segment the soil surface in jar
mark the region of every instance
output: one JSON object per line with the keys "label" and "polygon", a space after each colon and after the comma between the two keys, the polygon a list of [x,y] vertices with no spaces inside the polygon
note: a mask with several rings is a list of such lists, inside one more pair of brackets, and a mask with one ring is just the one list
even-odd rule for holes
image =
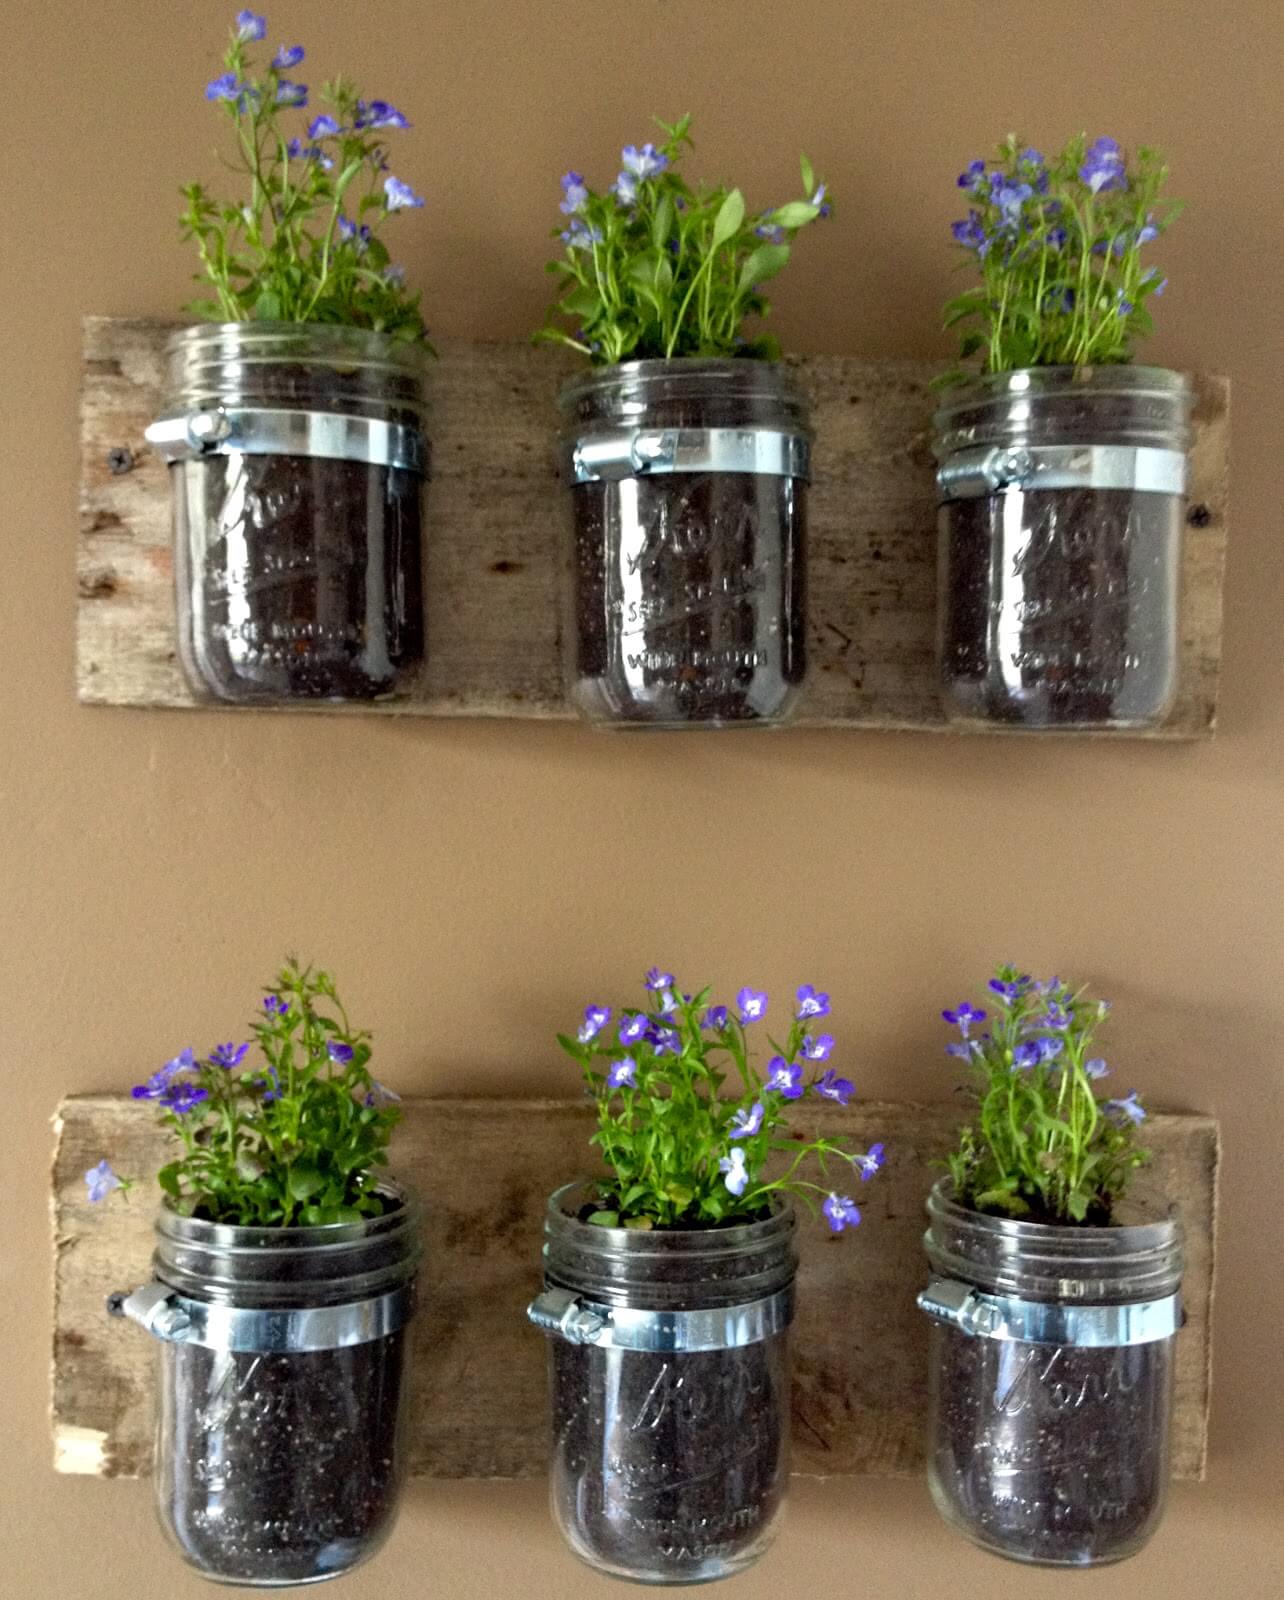
{"label": "soil surface in jar", "polygon": [[941,1328],[933,1344],[936,1392],[931,1465],[934,1492],[943,1501],[942,1510],[978,1543],[1019,1559],[1050,1564],[1083,1565],[1119,1559],[1137,1550],[1152,1533],[1163,1507],[1168,1471],[1167,1443],[1171,1377],[1171,1340],[1119,1348],[1064,1348],[974,1337]]}
{"label": "soil surface in jar", "polygon": [[[193,592],[179,601],[192,612],[194,667],[201,682],[219,697],[231,700],[278,699],[369,699],[393,693],[400,675],[422,660],[421,479],[408,471],[346,460],[282,455],[212,456],[189,465],[188,514],[190,551],[184,575]],[[256,379],[254,403],[340,412],[351,407],[340,379],[318,368],[282,366]],[[396,406],[396,393],[380,412],[392,421],[418,426],[416,412]]]}
{"label": "soil surface in jar", "polygon": [[669,727],[749,723],[780,715],[805,674],[805,485],[792,479],[755,473],[664,474],[574,488],[577,698],[590,715],[616,721]]}
{"label": "soil surface in jar", "polygon": [[166,1396],[170,1437],[161,1436],[157,1469],[161,1512],[186,1559],[199,1569],[227,1581],[260,1584],[298,1583],[338,1574],[373,1552],[390,1528],[396,1510],[400,1476],[397,1449],[405,1332],[343,1349],[287,1354],[228,1353],[189,1345],[167,1347],[162,1359],[173,1361],[172,1394]]}
{"label": "soil surface in jar", "polygon": [[941,671],[954,714],[1033,727],[1128,726],[1159,722],[1169,707],[1177,679],[1177,592],[1184,502],[1176,496],[1115,490],[1053,490],[958,500],[940,508],[943,568]]}
{"label": "soil surface in jar", "polygon": [[697,1582],[725,1575],[750,1563],[767,1545],[787,1487],[789,1389],[785,1334],[742,1348],[686,1354],[601,1350],[553,1340],[553,1502],[562,1528],[576,1554],[607,1571],[657,1582]]}

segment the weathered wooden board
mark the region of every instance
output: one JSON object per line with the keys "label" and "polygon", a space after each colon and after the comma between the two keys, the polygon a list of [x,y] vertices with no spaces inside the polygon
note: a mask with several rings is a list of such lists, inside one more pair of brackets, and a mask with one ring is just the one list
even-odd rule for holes
{"label": "weathered wooden board", "polygon": [[[430,381],[434,479],[428,488],[425,604],[429,659],[416,694],[403,703],[341,709],[438,716],[571,717],[562,689],[560,598],[568,517],[555,462],[555,392],[572,365],[558,355],[523,344],[446,340]],[[796,720],[802,725],[944,730],[934,666],[935,558],[933,464],[928,450],[931,364],[820,356],[790,362],[812,401],[816,435],[809,535],[810,673]],[[88,317],[84,329],[78,683],[82,701],[105,704],[182,707],[194,705],[175,653],[169,497],[164,464],[145,442],[142,431],[158,410],[164,339],[172,323]],[[1221,647],[1222,572],[1227,528],[1228,382],[1199,376],[1183,581],[1180,694],[1170,720],[1150,737],[1206,738],[1214,726]]]}
{"label": "weathered wooden board", "polygon": [[[418,1099],[408,1100],[395,1151],[396,1171],[419,1188],[427,1205],[427,1243],[416,1341],[412,1465],[421,1475],[486,1478],[537,1475],[547,1455],[544,1340],[525,1320],[524,1308],[539,1285],[543,1205],[549,1191],[586,1169],[593,1111],[583,1102]],[[914,1303],[927,1274],[921,1248],[924,1197],[958,1124],[958,1109],[948,1105],[870,1104],[825,1110],[826,1129],[888,1144],[889,1165],[859,1193],[866,1220],[856,1232],[833,1238],[823,1226],[804,1221],[794,1359],[795,1470],[809,1475],[910,1473],[922,1464],[927,1322]],[[146,1181],[129,1202],[89,1205],[82,1174],[106,1153],[117,1170],[149,1180],[166,1157],[166,1140],[144,1108],[122,1097],[90,1096],[64,1101],[57,1118],[53,1216],[56,1252],[52,1414],[56,1466],[63,1471],[128,1477],[146,1471],[150,1455],[154,1344],[140,1329],[105,1315],[107,1293],[146,1281],[151,1247],[149,1190]],[[1180,1203],[1187,1235],[1186,1327],[1179,1339],[1173,1463],[1179,1477],[1203,1476],[1207,1423],[1217,1155],[1217,1125],[1202,1115],[1157,1115],[1146,1126],[1156,1156],[1152,1182]]]}

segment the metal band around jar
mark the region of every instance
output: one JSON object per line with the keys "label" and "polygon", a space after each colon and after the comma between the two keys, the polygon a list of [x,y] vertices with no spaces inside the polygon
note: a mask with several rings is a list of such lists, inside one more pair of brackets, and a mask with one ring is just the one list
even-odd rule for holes
{"label": "metal band around jar", "polygon": [[1008,1296],[986,1294],[959,1280],[934,1276],[918,1297],[918,1306],[933,1318],[970,1336],[1028,1343],[1085,1348],[1119,1347],[1155,1342],[1173,1336],[1183,1324],[1180,1293],[1145,1302],[1093,1305],[1066,1302],[1035,1302]]}
{"label": "metal band around jar", "polygon": [[587,435],[575,441],[569,452],[569,473],[575,484],[684,472],[719,472],[807,478],[809,474],[810,442],[806,435],[765,428],[654,429],[627,428]]}
{"label": "metal band around jar", "polygon": [[1063,489],[1109,489],[1183,496],[1186,492],[1188,464],[1184,451],[1146,446],[1065,445],[1039,446],[985,447],[954,452],[937,470],[937,484],[941,500],[947,501],[1014,492]]}
{"label": "metal band around jar", "polygon": [[325,411],[214,406],[162,416],[145,428],[145,438],[170,463],[229,453],[287,455],[345,460],[399,469],[427,476],[429,460],[428,442],[418,427],[364,416]]}
{"label": "metal band around jar", "polygon": [[546,1288],[528,1307],[528,1319],[543,1332],[575,1344],[587,1344],[598,1348],[670,1353],[687,1353],[737,1348],[760,1342],[786,1329],[792,1319],[794,1297],[792,1285],[769,1296],[735,1306],[684,1311],[653,1311],[596,1303],[561,1288]]}
{"label": "metal band around jar", "polygon": [[334,1306],[286,1308],[245,1308],[194,1300],[176,1293],[169,1286],[153,1281],[126,1295],[110,1297],[108,1307],[113,1314],[127,1317],[164,1342],[196,1345],[221,1351],[255,1353],[309,1352],[351,1347],[385,1337],[408,1323],[414,1311],[414,1284],[405,1284],[376,1297]]}

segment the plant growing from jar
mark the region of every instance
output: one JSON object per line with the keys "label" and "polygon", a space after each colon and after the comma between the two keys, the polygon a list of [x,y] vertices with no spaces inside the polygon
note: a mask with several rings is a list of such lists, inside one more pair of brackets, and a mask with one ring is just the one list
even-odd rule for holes
{"label": "plant growing from jar", "polygon": [[576,170],[562,175],[560,258],[548,266],[558,279],[558,297],[536,339],[572,348],[596,369],[562,390],[566,468],[574,519],[573,609],[576,649],[570,687],[575,702],[592,721],[621,726],[690,727],[778,721],[786,714],[805,673],[805,498],[810,442],[804,401],[782,373],[776,341],[752,325],[770,312],[763,287],[787,266],[796,235],[832,210],[826,187],[802,158],[803,197],[760,211],[750,208],[740,187],[689,184],[678,169],[691,142],[689,116],[662,128],[662,142],[625,146],[615,182],[598,191]]}
{"label": "plant growing from jar", "polygon": [[[162,1524],[188,1564],[219,1581],[275,1586],[337,1576],[374,1552],[392,1528],[400,1485],[406,1351],[420,1248],[420,1205],[409,1191],[382,1175],[399,1099],[369,1074],[370,1033],[352,1026],[330,975],[289,961],[268,988],[248,1041],[217,1044],[204,1058],[185,1048],[133,1091],[135,1099],[154,1104],[179,1153],[157,1173],[162,1195],[152,1282],[111,1299],[110,1310],[138,1322],[159,1341],[155,1470]],[[85,1174],[91,1201],[135,1186],[102,1162]]]}
{"label": "plant growing from jar", "polygon": [[1039,728],[1133,728],[1162,722],[1177,690],[1177,610],[1191,396],[1186,377],[1163,369],[1131,365],[1133,344],[1152,330],[1152,305],[1168,284],[1150,249],[1180,212],[1162,193],[1167,171],[1158,152],[1142,147],[1131,161],[1115,139],[1075,137],[1052,159],[1010,135],[992,161],[973,160],[958,178],[969,212],[951,227],[965,269],[977,280],[945,306],[945,326],[962,330],[959,367],[948,374],[934,426],[940,497],[940,661],[948,714],[956,720]]}
{"label": "plant growing from jar", "polygon": [[264,61],[255,56],[268,31],[265,18],[245,9],[236,16],[221,72],[204,89],[228,129],[226,164],[245,186],[241,195],[223,198],[196,182],[183,188],[182,235],[196,245],[204,294],[186,309],[213,324],[186,329],[170,340],[164,413],[146,432],[173,470],[180,658],[198,694],[234,702],[380,698],[404,692],[422,657],[421,488],[428,452],[423,430],[426,339],[419,301],[384,242],[387,226],[425,202],[391,167],[391,141],[411,124],[389,101],[365,99],[349,80],[335,76],[316,96],[293,75],[306,58],[301,45],[282,44]]}
{"label": "plant growing from jar", "polygon": [[558,1190],[550,1199],[546,1224],[545,1288],[529,1312],[549,1338],[553,1428],[551,1505],[570,1549],[599,1570],[645,1582],[689,1583],[726,1576],[751,1564],[771,1541],[787,1488],[790,1402],[787,1343],[796,1266],[794,1199],[837,1234],[861,1221],[854,1194],[885,1162],[881,1143],[859,1151],[843,1138],[792,1131],[791,1122],[822,1102],[846,1106],[854,1086],[830,1064],[834,1036],[813,1030],[831,1011],[828,994],[801,987],[786,1030],[759,1066],[751,1039],[769,1030],[767,994],[742,987],[733,1006],[711,1003],[710,990],[687,996],[671,974],[651,969],[644,1007],[589,1006],[575,1035],[558,1038],[579,1065],[597,1110],[596,1144],[608,1169],[605,1176]]}
{"label": "plant growing from jar", "polygon": [[1150,1159],[1135,1137],[1146,1115],[1136,1092],[1099,1101],[1096,1090],[1110,1072],[1094,1038],[1110,1007],[1055,977],[1041,983],[1009,965],[990,980],[985,1007],[964,1001],[942,1015],[959,1032],[946,1051],[966,1064],[974,1112],[929,1199],[926,1248],[933,1276],[918,1302],[932,1319],[928,1465],[932,1497],[945,1519],[977,1543],[1003,1556],[1046,1565],[1084,1566],[1117,1560],[1140,1549],[1159,1523],[1166,1490],[1175,1336],[1181,1324],[1182,1237],[1169,1207],[1152,1199],[1138,1202],[1129,1193],[1134,1174]]}

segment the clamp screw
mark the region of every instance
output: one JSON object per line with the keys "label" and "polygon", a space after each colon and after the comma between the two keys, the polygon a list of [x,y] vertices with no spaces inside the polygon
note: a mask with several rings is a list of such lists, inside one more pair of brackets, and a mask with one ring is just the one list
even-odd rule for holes
{"label": "clamp screw", "polygon": [[198,447],[206,447],[221,442],[229,436],[232,430],[231,422],[221,408],[192,414],[187,418],[186,429],[191,445]]}

